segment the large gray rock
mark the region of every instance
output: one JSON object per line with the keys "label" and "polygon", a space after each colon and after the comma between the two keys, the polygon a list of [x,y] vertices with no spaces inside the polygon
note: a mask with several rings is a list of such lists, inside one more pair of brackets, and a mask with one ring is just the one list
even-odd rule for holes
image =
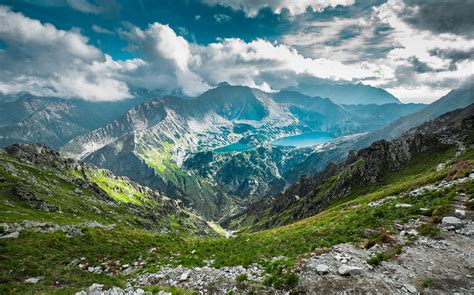
{"label": "large gray rock", "polygon": [[329,266],[328,266],[324,264],[320,264],[316,265],[316,270],[319,274],[323,275],[328,273],[329,271]]}
{"label": "large gray rock", "polygon": [[354,266],[348,265],[341,265],[343,266],[339,267],[338,272],[341,275],[354,275],[362,273],[362,268]]}
{"label": "large gray rock", "polygon": [[459,218],[451,216],[447,216],[442,219],[442,225],[450,227],[459,228],[463,227],[463,223]]}
{"label": "large gray rock", "polygon": [[0,236],[0,239],[14,238],[18,238],[19,236],[19,232],[17,231],[10,233],[6,235]]}
{"label": "large gray rock", "polygon": [[415,286],[408,284],[404,284],[403,287],[410,293],[415,294],[413,293],[418,293],[418,292]]}
{"label": "large gray rock", "polygon": [[182,274],[180,277],[180,281],[186,281],[188,279],[189,275],[191,272],[189,269],[188,271],[187,271],[183,273]]}
{"label": "large gray rock", "polygon": [[25,280],[25,283],[30,283],[35,284],[37,283],[45,277],[41,276],[38,276],[40,277],[32,277]]}

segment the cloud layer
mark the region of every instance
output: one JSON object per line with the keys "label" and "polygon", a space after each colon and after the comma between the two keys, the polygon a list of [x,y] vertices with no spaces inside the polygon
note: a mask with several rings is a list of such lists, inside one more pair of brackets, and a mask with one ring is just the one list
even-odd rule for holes
{"label": "cloud layer", "polygon": [[[296,21],[294,30],[281,37],[279,43],[257,38],[248,42],[238,38],[224,38],[208,44],[199,44],[186,40],[168,25],[155,22],[141,28],[128,23],[117,29],[93,25],[89,28],[105,37],[120,38],[134,58],[117,61],[92,44],[80,29],[61,30],[50,24],[29,18],[4,6],[0,7],[0,93],[27,91],[37,95],[82,98],[88,100],[116,100],[130,98],[133,88],[159,89],[191,96],[195,96],[223,81],[273,91],[304,82],[327,80],[345,82],[360,82],[385,88],[405,101],[432,101],[457,86],[474,71],[474,38],[462,28],[470,27],[470,21],[458,19],[447,13],[414,0],[390,0],[385,3],[358,14],[314,20]],[[336,1],[262,1],[247,2],[225,2],[243,10],[250,16],[267,6],[279,14],[285,7],[292,15],[302,13],[313,4],[321,8],[336,5]],[[443,26],[431,23],[424,16],[427,9],[448,17]],[[76,1],[77,5],[86,3],[99,7],[104,1]],[[225,25],[233,19],[220,17],[221,25]],[[205,0],[215,5],[218,0]]]}
{"label": "cloud layer", "polygon": [[90,100],[113,100],[131,97],[126,84],[121,80],[114,77],[114,71],[122,66],[113,61],[110,56],[105,55],[97,48],[88,44],[88,39],[76,31],[67,31],[59,30],[50,24],[43,24],[38,21],[26,17],[21,14],[10,11],[8,8],[0,6],[0,39],[6,46],[0,50],[0,92],[7,93],[13,93],[21,91],[26,91],[40,95],[66,97],[79,97]]}
{"label": "cloud layer", "polygon": [[297,49],[307,56],[332,58],[348,64],[363,63],[374,70],[374,78],[364,81],[372,85],[385,88],[405,101],[432,101],[456,87],[474,71],[474,40],[470,37],[474,20],[465,18],[466,13],[461,7],[467,9],[472,6],[468,1],[449,1],[451,8],[443,1],[432,2],[409,0],[390,0],[385,3],[372,9],[368,14],[350,18],[334,18],[327,21],[307,22],[283,37],[285,43]]}
{"label": "cloud layer", "polygon": [[256,17],[261,9],[268,8],[277,14],[281,14],[283,11],[287,11],[292,16],[304,14],[308,9],[312,9],[314,11],[321,11],[329,7],[335,7],[339,5],[344,6],[354,5],[355,0],[201,0],[205,3],[211,5],[221,5],[230,7],[235,10],[243,10],[248,17]]}
{"label": "cloud layer", "polygon": [[[367,78],[373,75],[372,70],[362,65],[345,65],[340,62],[322,58],[316,59],[303,57],[295,50],[283,44],[276,44],[260,39],[248,42],[235,38],[229,38],[205,46],[187,42],[166,24],[154,23],[143,29],[133,26],[119,31],[119,36],[128,42],[128,50],[136,53],[139,58],[122,61],[115,61],[108,55],[88,43],[88,39],[77,30],[67,31],[60,30],[49,24],[44,24],[14,12],[5,7],[0,7],[0,38],[7,46],[0,51],[0,62],[3,66],[0,70],[0,92],[11,93],[26,91],[39,95],[65,97],[77,97],[89,100],[109,100],[122,99],[131,97],[129,86],[151,89],[161,89],[169,91],[179,91],[186,95],[192,96],[197,95],[222,81],[270,90],[294,84],[302,77],[308,77],[349,81]],[[95,31],[104,32],[96,26]]]}

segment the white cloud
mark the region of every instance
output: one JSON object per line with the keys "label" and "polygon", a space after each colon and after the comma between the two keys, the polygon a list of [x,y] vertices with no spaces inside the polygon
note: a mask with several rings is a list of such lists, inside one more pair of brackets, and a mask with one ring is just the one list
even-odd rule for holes
{"label": "white cloud", "polygon": [[66,97],[78,97],[90,100],[111,100],[127,98],[131,96],[128,90],[128,86],[114,74],[114,70],[120,65],[114,62],[109,56],[105,55],[97,48],[88,44],[88,39],[75,30],[69,31],[59,30],[50,24],[43,24],[38,21],[26,17],[19,13],[13,12],[4,6],[0,6],[0,40],[5,44],[5,48],[0,52],[0,92],[9,93],[25,91],[38,95]]}
{"label": "white cloud", "polygon": [[67,4],[72,8],[81,12],[86,13],[97,14],[101,12],[101,8],[98,6],[91,3],[87,0],[67,0]]}
{"label": "white cloud", "polygon": [[[262,85],[269,85],[274,88],[286,87],[280,83],[294,84],[297,79],[302,76],[326,79],[350,81],[354,79],[368,78],[372,75],[371,71],[363,67],[345,65],[339,62],[323,58],[317,59],[305,58],[296,51],[282,44],[273,44],[267,41],[258,39],[248,43],[236,38],[229,38],[217,43],[212,43],[206,46],[193,46],[193,51],[199,58],[199,64],[194,65],[195,70],[211,84],[215,84],[224,80],[234,84],[240,84],[255,87]],[[285,81],[281,81],[283,76]]]}
{"label": "white cloud", "polygon": [[293,16],[304,14],[309,7],[314,11],[321,11],[329,7],[335,7],[339,5],[346,6],[354,5],[355,0],[201,0],[205,3],[211,5],[221,5],[230,7],[235,10],[242,10],[250,17],[255,17],[262,8],[270,8],[275,13],[279,14],[284,10],[288,10],[289,14]]}
{"label": "white cloud", "polygon": [[415,87],[409,86],[402,86],[385,89],[397,97],[402,98],[401,101],[405,103],[415,102],[420,103],[430,103],[433,101],[433,97],[437,99],[447,94],[451,89],[447,89],[443,88],[439,89],[424,85],[419,85]]}
{"label": "white cloud", "polygon": [[[380,81],[380,86],[389,88],[393,88],[394,93],[400,93],[402,99],[409,101],[432,100],[440,97],[439,93],[446,93],[453,88],[458,87],[467,76],[471,75],[474,68],[474,59],[470,59],[458,61],[454,61],[446,57],[433,54],[434,51],[453,51],[474,52],[474,40],[468,39],[464,36],[447,33],[438,34],[428,30],[419,29],[409,25],[403,18],[407,11],[418,9],[414,7],[407,7],[402,0],[389,0],[388,2],[373,10],[373,21],[391,26],[392,30],[387,39],[394,44],[394,48],[388,52],[387,58],[378,62],[396,69],[396,74],[393,81]],[[412,64],[413,59],[423,64],[427,71],[417,71]]]}
{"label": "white cloud", "polygon": [[169,90],[173,90],[179,88],[187,95],[198,95],[210,87],[194,72],[190,68],[190,64],[195,57],[191,54],[190,45],[183,37],[177,35],[169,26],[158,23],[154,23],[149,25],[147,29],[143,30],[137,27],[133,27],[128,31],[121,31],[120,35],[129,42],[129,50],[137,50],[144,53],[144,60],[146,63],[137,70],[137,72],[130,77],[130,81],[138,86],[148,88],[157,88]]}
{"label": "white cloud", "polygon": [[113,35],[116,34],[112,31],[111,30],[107,29],[95,24],[92,25],[92,30],[96,32],[97,33],[102,34]]}
{"label": "white cloud", "polygon": [[[308,23],[294,36],[289,34],[283,38],[284,43],[273,43],[260,39],[247,42],[237,38],[220,39],[214,43],[203,45],[188,42],[167,25],[154,23],[142,29],[129,24],[126,30],[119,31],[119,36],[128,42],[128,50],[135,52],[140,58],[116,61],[88,43],[88,39],[76,30],[62,31],[49,24],[44,24],[0,6],[0,39],[6,46],[0,52],[0,92],[10,93],[29,90],[32,94],[66,97],[78,97],[91,100],[110,100],[130,97],[128,86],[179,92],[192,96],[197,95],[222,81],[259,88],[266,91],[283,88],[304,81],[323,79],[350,82],[361,81],[370,85],[384,87],[405,101],[430,101],[449,91],[473,72],[474,64],[472,59],[464,58],[454,61],[449,59],[450,52],[474,50],[474,41],[454,34],[436,34],[412,28],[398,16],[404,4],[393,0],[373,10],[371,18],[336,18],[330,21]],[[385,26],[382,37],[378,36],[375,29]],[[104,29],[96,26],[94,30],[100,32]],[[414,68],[413,62],[418,63],[418,70]],[[342,33],[347,38],[340,38]]]}
{"label": "white cloud", "polygon": [[[128,50],[135,51],[142,57],[121,61],[116,61],[88,43],[88,39],[77,30],[67,31],[60,30],[49,24],[44,24],[11,11],[4,7],[0,7],[0,39],[7,45],[0,53],[0,91],[8,93],[26,91],[39,95],[46,95],[64,97],[78,97],[90,100],[110,100],[130,97],[128,86],[171,91],[179,90],[186,95],[198,95],[213,85],[223,81],[255,87],[268,91],[295,84],[299,78],[306,77],[348,81],[367,78],[373,75],[372,70],[364,64],[351,66],[324,58],[305,58],[295,50],[283,44],[275,44],[259,39],[249,42],[234,38],[224,39],[206,46],[190,43],[167,25],[156,23],[150,24],[145,30],[130,25],[128,30],[119,30],[119,36],[128,42]],[[95,31],[103,31],[96,26]]]}
{"label": "white cloud", "polygon": [[319,59],[305,58],[296,51],[282,44],[273,44],[267,41],[260,39],[249,42],[236,38],[223,39],[218,42],[209,44],[205,46],[187,42],[184,38],[177,35],[169,26],[155,23],[150,25],[144,30],[134,27],[127,31],[121,31],[120,35],[129,42],[129,49],[144,53],[143,59],[145,64],[141,66],[132,74],[126,78],[131,84],[151,89],[156,88],[170,90],[181,89],[186,95],[197,95],[208,89],[212,85],[225,81],[230,83],[255,87],[265,90],[277,89],[295,84],[299,77],[308,77],[346,81],[367,78],[373,75],[372,71],[366,65],[354,66],[347,66],[342,63],[323,58]]}

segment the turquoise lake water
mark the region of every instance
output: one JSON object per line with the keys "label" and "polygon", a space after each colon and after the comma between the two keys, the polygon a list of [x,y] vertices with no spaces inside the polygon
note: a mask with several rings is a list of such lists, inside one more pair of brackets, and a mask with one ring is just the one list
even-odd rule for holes
{"label": "turquoise lake water", "polygon": [[330,133],[326,132],[311,132],[313,133],[308,133],[290,136],[279,138],[272,142],[272,145],[276,146],[280,146],[300,148],[311,147],[320,144],[324,143],[329,142],[336,138]]}
{"label": "turquoise lake water", "polygon": [[240,152],[248,150],[256,148],[255,147],[240,143],[234,143],[229,145],[215,149],[214,152],[219,153]]}

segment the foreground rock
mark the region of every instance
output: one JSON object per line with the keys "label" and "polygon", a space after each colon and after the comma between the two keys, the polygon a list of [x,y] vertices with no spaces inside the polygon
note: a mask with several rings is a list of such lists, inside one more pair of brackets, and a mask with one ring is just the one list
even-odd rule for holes
{"label": "foreground rock", "polygon": [[448,216],[449,217],[444,217],[442,220],[442,225],[446,227],[451,227],[457,229],[463,227],[463,223],[460,219],[456,217]]}
{"label": "foreground rock", "polygon": [[249,281],[262,284],[263,280],[263,269],[255,264],[246,268],[242,266],[216,268],[208,267],[198,267],[190,269],[181,267],[173,268],[162,268],[158,273],[148,273],[142,274],[135,278],[132,283],[139,286],[146,285],[155,285],[176,287],[194,290],[202,294],[226,294],[231,291],[236,292],[239,290],[236,279],[240,275],[245,275]]}
{"label": "foreground rock", "polygon": [[[307,259],[305,268],[299,273],[300,280],[295,291],[304,294],[331,294],[339,292],[398,294],[417,293],[424,289],[425,292],[434,291],[440,294],[452,294],[456,292],[463,294],[472,294],[474,290],[474,283],[472,272],[474,265],[474,245],[472,237],[458,234],[452,231],[446,231],[444,240],[435,240],[430,238],[420,237],[413,246],[405,246],[401,254],[387,261],[383,262],[375,268],[367,264],[367,260],[373,256],[375,251],[371,249],[366,250],[351,244],[342,244],[331,248],[331,252],[320,255],[315,255]],[[339,271],[321,274],[316,266],[323,264]],[[335,258],[335,253],[342,253],[350,257],[350,264],[343,263]],[[383,246],[376,251],[384,252],[388,250],[387,246]]]}
{"label": "foreground rock", "polygon": [[341,265],[343,266],[339,267],[338,272],[341,275],[354,275],[362,273],[362,269],[361,267],[345,265]]}
{"label": "foreground rock", "polygon": [[40,277],[32,277],[25,280],[25,283],[30,283],[35,284],[37,283],[45,277],[41,276],[38,276]]}
{"label": "foreground rock", "polygon": [[[76,293],[76,295],[150,295],[154,293],[150,292],[147,292],[139,288],[128,287],[128,288],[123,289],[115,286],[111,288],[106,290],[104,289],[104,285],[100,284],[92,284],[87,290],[83,290],[79,292]],[[162,291],[158,291],[157,295],[171,295],[171,293],[166,292]]]}

